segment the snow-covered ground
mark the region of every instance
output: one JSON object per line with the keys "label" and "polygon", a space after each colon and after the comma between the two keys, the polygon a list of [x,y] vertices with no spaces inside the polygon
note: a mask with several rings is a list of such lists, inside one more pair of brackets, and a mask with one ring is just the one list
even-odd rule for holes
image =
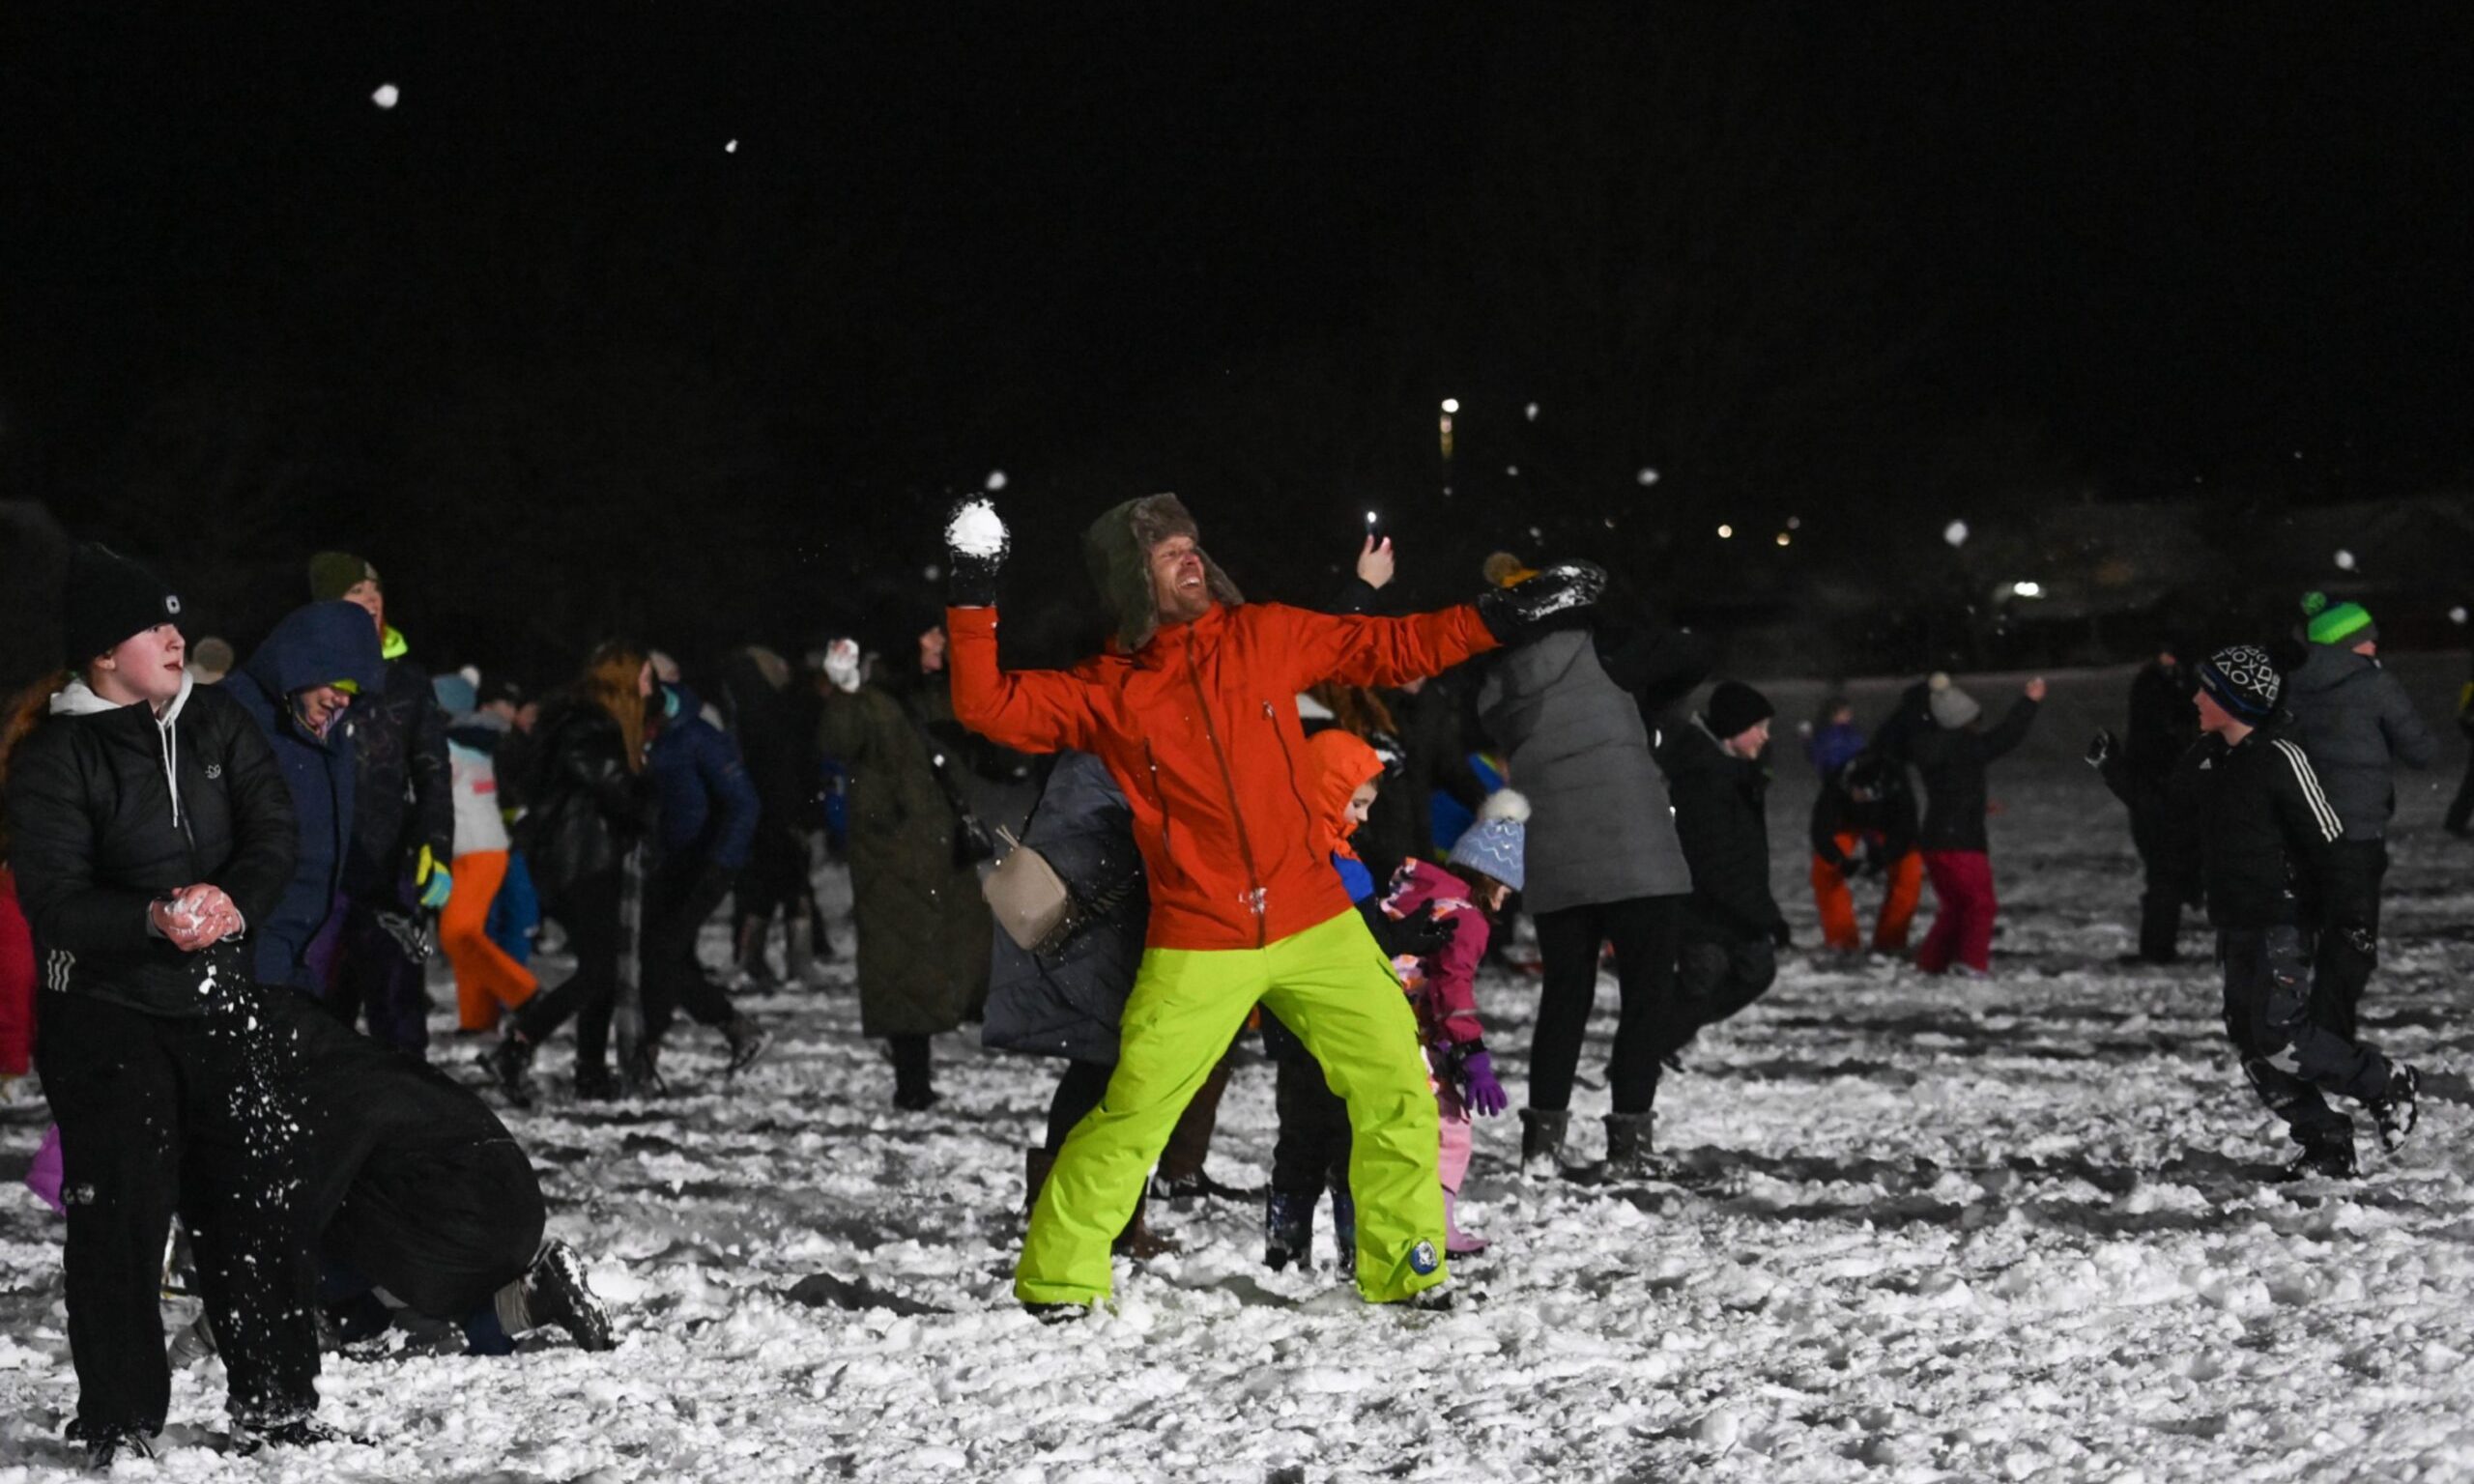
{"label": "snow-covered ground", "polygon": [[[2124,678],[2116,671],[2061,684],[2046,734],[1996,776],[1995,866],[2004,903],[1996,980],[1972,985],[1793,957],[1769,997],[1698,1044],[1663,1093],[1659,1135],[1683,1181],[1621,1196],[1514,1177],[1512,1120],[1483,1124],[1466,1221],[1497,1245],[1455,1270],[1460,1304],[1445,1315],[1366,1309],[1330,1274],[1263,1270],[1254,1211],[1213,1207],[1165,1217],[1186,1253],[1120,1275],[1116,1311],[1050,1329],[1008,1300],[1024,1145],[1035,1138],[1053,1066],[940,1043],[941,1107],[923,1116],[889,1111],[890,1077],[838,989],[750,1002],[782,1035],[773,1056],[727,1089],[709,1033],[681,1034],[666,1101],[512,1114],[551,1190],[554,1230],[585,1248],[620,1317],[620,1349],[595,1357],[555,1342],[513,1360],[329,1358],[325,1415],[374,1443],[241,1460],[187,1446],[119,1476],[203,1479],[1639,1480],[2467,1478],[2474,1464],[2474,1189],[2460,991],[2474,966],[2474,849],[2437,833],[2446,785],[2407,790],[2367,1034],[2430,1070],[2422,1131],[2350,1186],[2271,1187],[2258,1179],[2283,1147],[2224,1047],[2209,971],[2123,968],[2137,875],[2120,812],[2073,756]],[[60,1309],[58,1225],[20,1188],[0,1198],[0,1484],[71,1476],[59,1427],[74,1399]],[[1273,1137],[1269,1068],[1249,1064],[1233,1079],[1213,1161],[1222,1178],[1257,1183]],[[1776,885],[1805,945],[1816,936],[1800,842],[1809,773],[1785,747],[1772,807]],[[1482,986],[1491,1039],[1517,1102],[1535,984],[1510,974]],[[220,1379],[193,1369],[176,1383],[175,1439],[218,1422]],[[1608,1018],[1599,1022],[1577,1112],[1579,1153],[1596,1152]],[[0,1169],[20,1170],[41,1121],[25,1101],[0,1106]],[[1813,693],[1779,687],[1791,720]]]}

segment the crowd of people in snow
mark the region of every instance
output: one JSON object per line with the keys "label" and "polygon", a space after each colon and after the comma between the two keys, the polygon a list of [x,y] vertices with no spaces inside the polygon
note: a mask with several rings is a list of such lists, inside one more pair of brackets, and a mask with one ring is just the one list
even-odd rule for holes
{"label": "crowd of people in snow", "polygon": [[[1377,614],[1394,554],[1369,538],[1349,585],[1319,611],[1246,600],[1173,495],[1104,512],[1083,544],[1113,635],[1071,670],[1005,669],[996,604],[1008,532],[988,501],[965,502],[947,530],[946,604],[878,654],[835,638],[798,668],[762,646],[730,654],[707,704],[664,654],[612,641],[541,701],[495,674],[424,671],[388,617],[377,569],[342,552],[309,559],[306,597],[242,664],[221,641],[187,643],[175,588],[127,555],[81,546],[65,574],[63,671],[14,701],[0,740],[0,1076],[37,1071],[56,1124],[29,1181],[63,1214],[76,1436],[99,1466],[149,1446],[165,1422],[173,1356],[220,1354],[237,1445],[302,1444],[338,1436],[315,1416],[319,1353],[395,1331],[495,1356],[537,1330],[606,1349],[613,1327],[574,1248],[544,1237],[544,1197],[524,1148],[480,1094],[531,1107],[534,1048],[574,1021],[576,1100],[660,1095],[660,1049],[680,1010],[722,1039],[726,1077],[761,1059],[770,1037],[734,989],[838,982],[811,867],[827,848],[849,862],[862,1034],[885,1042],[897,1109],[934,1107],[933,1038],[977,1021],[987,1046],[1062,1061],[1043,1137],[1028,1150],[1018,1299],[1050,1320],[1108,1298],[1114,1258],[1173,1249],[1144,1214],[1153,1199],[1259,1202],[1267,1265],[1309,1264],[1326,1197],[1338,1263],[1367,1301],[1448,1305],[1449,1260],[1487,1249],[1458,1219],[1474,1120],[1512,1110],[1474,993],[1522,915],[1534,926],[1539,1001],[1518,1113],[1523,1172],[1611,1185],[1656,1180],[1655,1101],[1699,1032],[1761,997],[1792,937],[1773,892],[1767,804],[1774,708],[1693,633],[1614,616],[1597,566],[1490,557],[1472,602],[1418,615]],[[2291,1127],[2296,1175],[2355,1174],[2354,1100],[2391,1151],[2415,1128],[2418,1073],[2361,1041],[2355,1012],[2374,965],[2395,766],[2429,766],[2436,746],[2378,659],[2370,614],[2313,595],[2293,643],[2161,650],[2134,680],[2124,734],[2099,733],[2086,756],[2127,807],[2143,871],[2138,958],[2175,962],[2183,909],[2202,904],[2215,930],[2229,1033],[2258,1096]],[[1937,909],[1911,960],[1921,974],[1988,975],[1998,912],[1986,825],[1989,770],[2035,726],[2041,678],[1991,725],[1970,691],[1941,673],[1912,687],[1869,736],[1842,699],[1802,730],[1821,785],[1808,827],[1824,954],[1904,956],[1926,882]],[[1205,1171],[1220,1098],[1249,1030],[1275,1063],[1278,1145],[1263,1187],[1232,1188]],[[1602,1160],[1567,1160],[1572,1093],[1602,967],[1618,990]],[[432,945],[451,966],[457,1027],[486,1044],[467,1078],[428,1063]],[[1036,791],[1019,840],[989,822],[989,779]],[[733,955],[718,977],[699,957],[700,936],[728,901]],[[165,1351],[166,1287],[202,1299],[203,1317]],[[553,986],[533,967],[552,924],[575,967]],[[1861,932],[1852,882],[1884,883],[1873,932]],[[2474,769],[2445,821],[2465,833]]]}

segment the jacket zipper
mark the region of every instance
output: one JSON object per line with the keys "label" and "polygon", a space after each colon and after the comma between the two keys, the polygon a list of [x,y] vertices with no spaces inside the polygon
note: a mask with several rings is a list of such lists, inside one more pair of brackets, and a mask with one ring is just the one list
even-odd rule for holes
{"label": "jacket zipper", "polygon": [[1276,713],[1271,703],[1265,700],[1261,707],[1265,721],[1271,724],[1280,745],[1287,769],[1293,798],[1299,804],[1306,827],[1306,839],[1315,839],[1316,821],[1313,811],[1304,797],[1299,784],[1293,752],[1289,749],[1284,732],[1278,728]]}
{"label": "jacket zipper", "polygon": [[1192,631],[1187,636],[1189,682],[1197,699],[1198,713],[1215,756],[1229,803],[1231,820],[1251,885],[1246,900],[1257,921],[1257,949],[1267,946],[1267,895],[1243,819],[1243,813],[1225,752],[1211,718],[1208,699],[1200,683]]}
{"label": "jacket zipper", "polygon": [[1147,738],[1143,745],[1154,797],[1160,808],[1163,859],[1165,864],[1170,848],[1169,813],[1165,791],[1160,780],[1154,748]]}

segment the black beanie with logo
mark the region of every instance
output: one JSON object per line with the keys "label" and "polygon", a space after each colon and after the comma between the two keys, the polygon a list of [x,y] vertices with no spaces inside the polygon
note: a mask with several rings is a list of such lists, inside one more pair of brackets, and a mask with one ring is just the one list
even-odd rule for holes
{"label": "black beanie with logo", "polygon": [[79,670],[131,637],[161,624],[179,622],[183,611],[180,598],[147,567],[99,543],[83,543],[72,552],[64,586],[63,634],[66,665]]}

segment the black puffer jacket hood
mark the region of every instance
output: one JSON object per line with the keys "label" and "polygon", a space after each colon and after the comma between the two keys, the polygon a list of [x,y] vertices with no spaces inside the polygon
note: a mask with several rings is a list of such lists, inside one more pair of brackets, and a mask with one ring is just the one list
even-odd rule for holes
{"label": "black puffer jacket hood", "polygon": [[[1124,502],[1104,514],[1085,531],[1083,551],[1092,581],[1117,621],[1117,640],[1126,653],[1134,653],[1147,643],[1158,626],[1157,606],[1148,565],[1150,553],[1161,542],[1180,534],[1199,541],[1198,528],[1175,494],[1160,494]],[[1216,601],[1234,607],[1246,601],[1232,580],[1205,552],[1202,556],[1209,589]]]}

